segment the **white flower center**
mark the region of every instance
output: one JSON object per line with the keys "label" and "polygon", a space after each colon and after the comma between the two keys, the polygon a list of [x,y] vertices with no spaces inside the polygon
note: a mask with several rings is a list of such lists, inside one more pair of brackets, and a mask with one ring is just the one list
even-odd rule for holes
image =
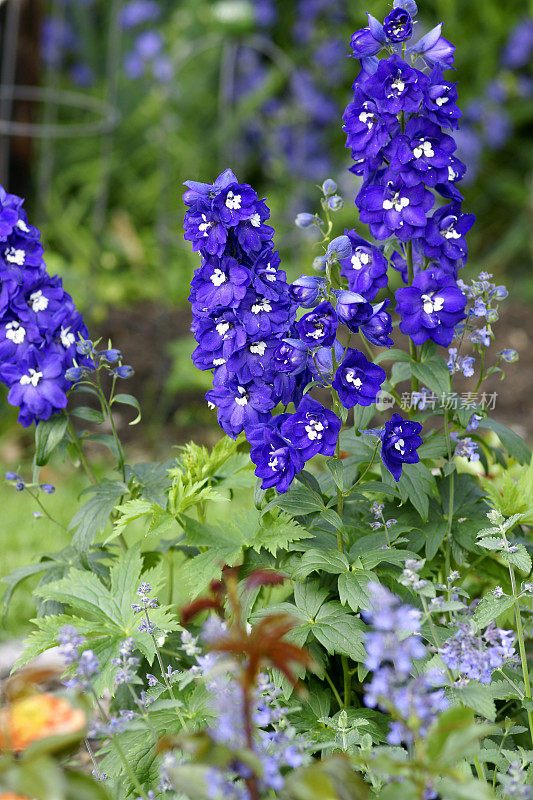
{"label": "white flower center", "polygon": [[364,111],[359,114],[359,119],[362,123],[366,125],[369,131],[371,130],[376,120],[374,113]]}
{"label": "white flower center", "polygon": [[352,254],[351,261],[352,265],[355,270],[360,270],[364,266],[370,264],[372,259],[370,254],[358,248],[353,256]]}
{"label": "white flower center", "polygon": [[323,435],[324,427],[323,423],[316,419],[310,419],[308,423],[305,427],[305,429],[308,439],[312,441],[317,440],[321,440]]}
{"label": "white flower center", "polygon": [[267,344],[263,341],[259,341],[254,343],[250,345],[249,349],[252,354],[257,354],[261,356],[265,354]]}
{"label": "white flower center", "polygon": [[418,159],[423,157],[428,158],[432,158],[435,154],[431,143],[421,138],[418,145],[413,148],[413,155]]}
{"label": "white flower center", "polygon": [[442,236],[447,239],[461,239],[461,234],[457,232],[452,224],[446,229],[440,232]]}
{"label": "white flower center", "polygon": [[19,266],[23,266],[25,262],[25,251],[21,249],[11,247],[4,250],[4,255],[7,261],[11,263],[15,264]]}
{"label": "white flower center", "polygon": [[225,283],[227,279],[225,274],[220,268],[215,268],[213,273],[210,279],[213,284],[218,287],[224,283]]}
{"label": "white flower center", "polygon": [[46,310],[49,304],[49,299],[43,294],[42,290],[37,290],[30,295],[30,303],[32,308],[34,312],[37,312]]}
{"label": "white flower center", "polygon": [[405,443],[403,439],[400,439],[395,443],[394,448],[396,449],[400,452],[401,456],[405,454]]}
{"label": "white flower center", "polygon": [[237,386],[238,390],[240,394],[235,399],[236,404],[243,406],[247,405],[248,401],[248,396],[246,393],[246,389],[241,386]]}
{"label": "white flower center", "polygon": [[390,201],[389,199],[384,200],[382,205],[384,210],[390,210],[394,209],[395,211],[400,212],[409,205],[410,201],[407,197],[400,197],[400,193],[396,192]]}
{"label": "white flower center", "polygon": [[451,182],[455,181],[458,175],[449,165],[448,168],[448,178],[450,182]]}
{"label": "white flower center", "polygon": [[200,233],[203,233],[204,237],[208,236],[208,232],[211,227],[215,224],[211,221],[208,221],[206,215],[202,213],[202,218],[203,222],[199,224],[198,228]]}
{"label": "white flower center", "polygon": [[362,382],[360,378],[356,376],[355,370],[349,369],[345,374],[346,382],[352,384],[357,390],[362,386]]}
{"label": "white flower center", "polygon": [[10,340],[15,344],[19,344],[23,342],[25,338],[26,332],[25,328],[17,321],[13,321],[6,324],[5,333],[6,338]]}
{"label": "white flower center", "polygon": [[207,405],[210,410],[213,410],[217,407],[211,401],[207,401]]}
{"label": "white flower center", "polygon": [[391,89],[395,90],[399,96],[405,89],[405,81],[403,80],[400,72],[399,71],[394,81],[391,85]]}
{"label": "white flower center", "polygon": [[272,311],[272,306],[267,298],[262,298],[258,303],[252,305],[251,309],[252,313],[257,314],[264,312],[268,313],[268,312]]}
{"label": "white flower center", "polygon": [[27,224],[21,219],[19,219],[16,224],[15,227],[17,227],[21,230],[26,233],[30,230]]}
{"label": "white flower center", "polygon": [[440,96],[442,97],[437,97],[435,100],[436,106],[440,107],[446,103],[449,102],[449,98],[446,96]]}
{"label": "white flower center", "polygon": [[229,331],[230,327],[230,323],[226,322],[221,322],[216,325],[216,330],[218,334],[222,337],[224,337],[227,332]]}
{"label": "white flower center", "polygon": [[226,363],[226,359],[222,358],[218,358],[213,360],[213,364],[216,368],[216,366],[220,366]]}
{"label": "white flower center", "polygon": [[235,194],[230,190],[227,195],[225,203],[226,207],[232,210],[239,210],[242,204],[241,201],[241,194]]}
{"label": "white flower center", "polygon": [[30,368],[28,374],[21,377],[19,381],[21,385],[25,386],[30,384],[35,387],[39,384],[40,380],[43,376],[43,373],[32,368]]}
{"label": "white flower center", "polygon": [[278,459],[276,456],[272,456],[269,461],[268,464],[268,465],[271,469],[275,469],[278,465]]}
{"label": "white flower center", "polygon": [[250,218],[250,222],[252,226],[257,228],[260,227],[261,223],[261,219],[259,213],[254,213]]}
{"label": "white flower center", "polygon": [[62,327],[60,333],[60,339],[63,346],[67,349],[75,343],[76,339],[74,333],[70,332],[70,327],[66,328]]}
{"label": "white flower center", "polygon": [[424,294],[422,295],[423,305],[423,309],[425,313],[430,314],[434,312],[438,312],[442,310],[444,305],[444,298],[437,296]]}
{"label": "white flower center", "polygon": [[324,333],[324,328],[323,324],[319,322],[315,322],[314,325],[314,331],[309,331],[308,336],[312,338],[318,339],[322,337]]}

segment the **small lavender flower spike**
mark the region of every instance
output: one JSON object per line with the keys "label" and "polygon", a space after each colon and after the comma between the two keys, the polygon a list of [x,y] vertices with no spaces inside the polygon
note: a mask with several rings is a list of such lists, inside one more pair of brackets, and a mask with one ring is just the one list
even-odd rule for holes
{"label": "small lavender flower spike", "polygon": [[391,723],[387,740],[392,744],[411,743],[416,735],[424,737],[438,713],[446,709],[448,705],[443,688],[437,688],[443,681],[443,674],[438,672],[424,673],[412,678],[413,662],[425,657],[428,653],[420,637],[421,612],[411,606],[403,605],[398,597],[377,582],[369,582],[368,587],[370,595],[370,608],[362,614],[371,629],[366,636],[367,657],[364,665],[373,673],[371,681],[365,685],[365,703],[371,707],[378,707],[384,711],[393,711],[398,720]]}

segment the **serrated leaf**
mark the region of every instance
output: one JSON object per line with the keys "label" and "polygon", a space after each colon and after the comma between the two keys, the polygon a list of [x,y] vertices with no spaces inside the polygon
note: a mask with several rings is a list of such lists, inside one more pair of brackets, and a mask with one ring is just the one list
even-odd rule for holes
{"label": "serrated leaf", "polygon": [[308,488],[304,486],[297,486],[286,493],[276,497],[263,508],[263,514],[273,508],[279,508],[293,516],[303,516],[325,508],[321,498],[317,496]]}
{"label": "serrated leaf", "polygon": [[477,542],[478,546],[482,547],[485,549],[494,551],[496,550],[500,550],[505,547],[505,541],[500,537],[487,537],[482,539]]}
{"label": "serrated leaf", "polygon": [[445,435],[442,432],[437,434],[426,437],[422,445],[418,449],[418,454],[421,459],[433,459],[438,458],[446,454],[447,450],[447,444]]}
{"label": "serrated leaf", "polygon": [[120,481],[113,481],[105,480],[85,490],[85,494],[92,494],[91,498],[80,508],[69,524],[69,530],[75,530],[72,541],[73,545],[82,551],[88,551],[98,533],[103,532],[109,520],[110,515],[120,498],[129,492],[127,485]]}
{"label": "serrated leaf", "polygon": [[400,480],[396,484],[387,469],[383,466],[382,471],[383,481],[391,485],[395,485],[403,502],[409,500],[416,509],[424,521],[427,521],[429,506],[429,497],[436,492],[436,483],[435,478],[426,466],[420,462],[415,464],[404,464]]}
{"label": "serrated leaf", "polygon": [[375,580],[375,575],[369,571],[356,569],[349,572],[345,572],[339,575],[338,582],[339,597],[342,604],[347,605],[355,612],[362,608],[369,608],[370,602],[370,596],[367,587],[369,581]]}
{"label": "serrated leaf", "polygon": [[364,635],[365,627],[359,619],[346,612],[339,603],[332,601],[321,606],[311,627],[312,634],[325,648],[330,653],[336,653],[345,655],[357,662],[364,662],[366,658],[366,651],[364,645]]}
{"label": "serrated leaf", "polygon": [[494,721],[496,714],[496,707],[492,694],[491,687],[475,681],[470,681],[467,685],[458,687],[453,687],[448,690],[452,698],[475,711],[476,714],[490,721]]}
{"label": "serrated leaf", "polygon": [[303,553],[299,562],[292,573],[293,579],[301,580],[316,571],[323,571],[330,574],[339,574],[349,569],[349,564],[345,555],[336,551],[321,551],[313,548]]}
{"label": "serrated leaf", "polygon": [[511,596],[505,596],[497,598],[491,593],[484,596],[481,601],[476,607],[473,618],[478,630],[486,628],[489,623],[496,619],[500,615],[512,607],[515,599]]}
{"label": "serrated leaf", "polygon": [[330,472],[336,485],[341,491],[345,491],[344,480],[344,468],[343,461],[340,459],[331,457],[327,459],[327,468]]}
{"label": "serrated leaf", "polygon": [[522,572],[529,576],[532,566],[532,560],[524,545],[520,544],[513,546],[517,548],[513,553],[509,550],[504,550],[500,555],[504,560],[518,568]]}

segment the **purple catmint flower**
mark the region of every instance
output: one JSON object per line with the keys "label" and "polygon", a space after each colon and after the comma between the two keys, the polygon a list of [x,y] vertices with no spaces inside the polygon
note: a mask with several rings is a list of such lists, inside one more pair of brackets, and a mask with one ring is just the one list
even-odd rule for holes
{"label": "purple catmint flower", "polygon": [[130,30],[148,22],[152,22],[159,18],[161,11],[161,7],[157,0],[131,0],[122,7],[119,17],[121,26],[125,30]]}
{"label": "purple catmint flower", "polygon": [[458,434],[452,432],[451,437],[457,444],[453,455],[465,458],[472,462],[479,461],[480,457],[478,450],[478,444],[469,437],[459,438]]}
{"label": "purple catmint flower", "polygon": [[336,371],[332,386],[337,393],[342,404],[346,408],[351,408],[356,405],[368,406],[375,402],[380,388],[386,377],[384,369],[368,361],[364,354],[354,349],[348,348],[342,362]]}
{"label": "purple catmint flower", "polygon": [[492,672],[516,657],[514,649],[515,636],[513,632],[496,628],[495,623],[491,623],[481,635],[476,635],[469,623],[459,623],[457,632],[440,648],[439,653],[446,666],[452,670],[456,670],[467,678],[478,680],[482,683],[490,683],[492,679]]}
{"label": "purple catmint flower", "polygon": [[296,410],[295,414],[289,415],[283,422],[280,428],[281,434],[293,444],[303,455],[305,462],[318,453],[327,456],[333,456],[341,426],[341,421],[331,410],[327,409],[307,394],[302,400]]}
{"label": "purple catmint flower", "polygon": [[372,580],[367,586],[370,596],[370,607],[361,614],[370,627],[366,636],[367,657],[364,665],[373,673],[372,679],[365,686],[365,702],[367,706],[380,708],[386,712],[392,707],[398,719],[391,724],[387,740],[391,744],[412,743],[415,732],[420,736],[425,736],[431,724],[440,712],[446,709],[448,704],[443,690],[435,687],[444,681],[440,672],[426,673],[411,678],[414,669],[413,662],[426,657],[427,650],[420,636],[421,615],[419,611],[410,606],[401,604],[400,598]]}
{"label": "purple catmint flower", "polygon": [[411,287],[402,287],[396,291],[397,311],[401,315],[400,330],[407,335],[418,345],[430,339],[443,346],[447,346],[451,343],[456,325],[467,316],[464,311],[467,300],[454,278],[439,268],[432,268],[419,273],[415,277]]}

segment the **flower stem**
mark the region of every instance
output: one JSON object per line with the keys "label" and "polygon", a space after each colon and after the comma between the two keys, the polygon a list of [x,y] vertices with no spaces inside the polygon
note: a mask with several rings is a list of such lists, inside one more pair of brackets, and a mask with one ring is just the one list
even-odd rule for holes
{"label": "flower stem", "polygon": [[[413,250],[412,240],[406,244],[406,260],[409,286],[412,286],[414,277]],[[409,342],[409,351],[411,360],[414,362],[418,362],[418,354],[417,347],[410,337]],[[417,392],[419,388],[419,383],[417,378],[412,374],[411,381],[411,392]]]}
{"label": "flower stem", "polygon": [[94,486],[98,482],[84,454],[83,447],[77,435],[74,427],[70,418],[67,414],[67,428],[72,439],[72,443],[76,450],[81,463],[90,481]]}

